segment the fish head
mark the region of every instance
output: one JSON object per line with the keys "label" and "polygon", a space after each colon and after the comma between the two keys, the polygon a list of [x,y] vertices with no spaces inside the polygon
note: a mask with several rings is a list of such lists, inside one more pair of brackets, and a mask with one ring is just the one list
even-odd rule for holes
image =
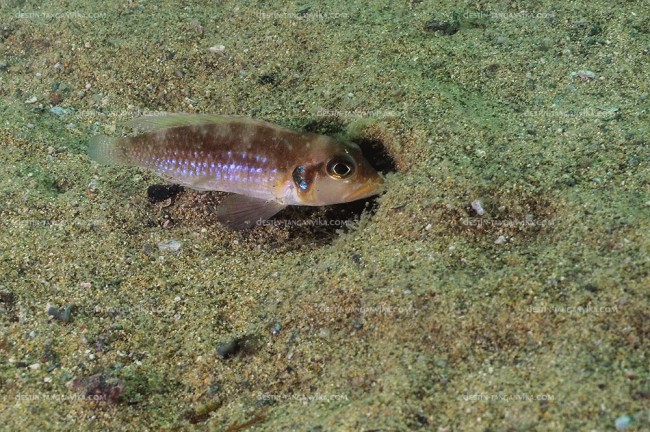
{"label": "fish head", "polygon": [[299,205],[318,206],[350,202],[369,197],[380,193],[383,189],[383,179],[364,157],[359,146],[353,143],[343,143],[324,136],[320,136],[315,141],[309,144],[307,155],[293,169],[291,177],[293,185],[294,196],[292,201]]}

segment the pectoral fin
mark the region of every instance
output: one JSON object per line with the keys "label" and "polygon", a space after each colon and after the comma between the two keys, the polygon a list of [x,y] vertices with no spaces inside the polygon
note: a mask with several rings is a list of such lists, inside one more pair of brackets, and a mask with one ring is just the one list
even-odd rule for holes
{"label": "pectoral fin", "polygon": [[236,230],[240,230],[252,228],[271,217],[286,207],[285,205],[273,200],[264,200],[236,194],[228,197],[221,202],[217,210],[217,216],[219,221],[231,229]]}

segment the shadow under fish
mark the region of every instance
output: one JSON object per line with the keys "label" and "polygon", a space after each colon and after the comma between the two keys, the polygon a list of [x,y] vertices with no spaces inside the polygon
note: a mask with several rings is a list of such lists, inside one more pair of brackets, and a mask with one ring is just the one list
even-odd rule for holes
{"label": "shadow under fish", "polygon": [[191,114],[170,114],[163,116],[152,116],[137,118],[125,124],[142,132],[134,137],[113,138],[101,135],[91,138],[88,155],[97,162],[110,165],[138,166],[150,169],[169,182],[200,191],[219,191],[235,193],[222,201],[217,210],[217,219],[232,229],[244,229],[254,227],[290,205],[307,206],[320,206],[351,202],[375,195],[383,191],[383,179],[364,157],[358,145],[341,142],[325,135],[291,130],[264,121],[244,117]]}

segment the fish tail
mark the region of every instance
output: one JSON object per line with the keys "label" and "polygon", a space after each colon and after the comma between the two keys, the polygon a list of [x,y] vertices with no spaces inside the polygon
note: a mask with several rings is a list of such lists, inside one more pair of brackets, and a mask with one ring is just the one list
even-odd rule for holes
{"label": "fish tail", "polygon": [[90,158],[99,163],[107,165],[129,165],[129,161],[124,152],[121,145],[122,139],[118,138],[113,138],[103,135],[98,135],[91,138],[88,149],[88,154]]}

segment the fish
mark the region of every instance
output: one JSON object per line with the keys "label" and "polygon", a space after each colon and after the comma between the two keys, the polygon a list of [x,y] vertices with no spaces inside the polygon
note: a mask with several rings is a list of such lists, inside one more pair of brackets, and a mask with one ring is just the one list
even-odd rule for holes
{"label": "fish", "polygon": [[168,114],[160,116],[143,116],[124,123],[136,131],[136,136],[124,137],[95,136],[90,139],[88,154],[92,160],[107,165],[136,166],[151,170],[169,182],[200,191],[218,191],[234,193],[221,202],[217,209],[217,219],[230,229],[243,230],[269,219],[287,206],[321,206],[351,202],[380,194],[384,189],[384,178],[369,163],[356,143],[339,141],[325,135],[293,130],[261,120],[239,116],[196,114]]}

